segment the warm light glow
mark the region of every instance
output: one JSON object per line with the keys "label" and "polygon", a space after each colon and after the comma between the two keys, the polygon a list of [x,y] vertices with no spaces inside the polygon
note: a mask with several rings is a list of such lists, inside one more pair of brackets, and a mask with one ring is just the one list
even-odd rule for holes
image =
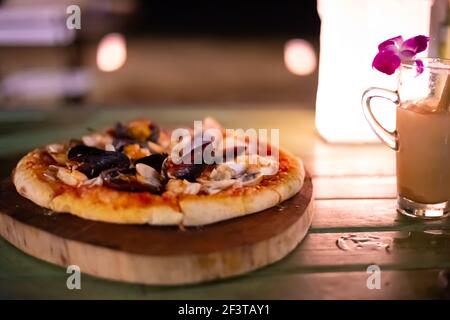
{"label": "warm light glow", "polygon": [[[320,134],[329,142],[357,142],[378,141],[364,117],[361,105],[361,96],[365,89],[374,86],[395,90],[397,85],[397,77],[385,75],[371,69],[372,58],[377,54],[377,45],[383,41],[394,36],[401,35],[406,39],[419,34],[429,35],[431,0],[344,0],[340,1],[330,0],[318,0],[318,10],[321,20],[319,80],[316,107],[316,126]],[[395,113],[395,107],[389,102],[382,100],[376,102],[374,110],[380,121],[389,127],[393,128]],[[428,54],[424,52],[422,56]]]}
{"label": "warm light glow", "polygon": [[287,69],[292,73],[301,76],[310,74],[314,72],[317,65],[317,61],[315,52],[312,46],[308,41],[301,39],[294,39],[287,42],[285,46],[284,54],[284,58]]}
{"label": "warm light glow", "polygon": [[104,71],[109,72],[117,70],[123,66],[126,60],[126,43],[125,38],[120,34],[116,33],[112,33],[103,37],[98,46],[97,53],[97,64],[100,70]]}

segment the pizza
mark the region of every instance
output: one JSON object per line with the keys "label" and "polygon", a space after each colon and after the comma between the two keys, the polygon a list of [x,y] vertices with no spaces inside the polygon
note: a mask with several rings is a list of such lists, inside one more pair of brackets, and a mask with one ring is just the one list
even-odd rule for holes
{"label": "pizza", "polygon": [[[69,213],[85,219],[122,224],[134,224],[200,226],[255,213],[274,206],[298,193],[303,184],[305,173],[302,161],[285,150],[258,139],[259,148],[250,148],[251,139],[227,133],[214,119],[204,119],[205,128],[214,129],[222,135],[220,139],[206,140],[193,132],[192,128],[187,128],[182,132],[194,134],[173,139],[174,131],[165,130],[149,119],[140,119],[116,125],[103,131],[90,132],[80,138],[61,143],[54,143],[31,151],[20,160],[13,171],[12,179],[18,193],[38,205],[56,212]],[[208,150],[214,161],[197,157]]]}

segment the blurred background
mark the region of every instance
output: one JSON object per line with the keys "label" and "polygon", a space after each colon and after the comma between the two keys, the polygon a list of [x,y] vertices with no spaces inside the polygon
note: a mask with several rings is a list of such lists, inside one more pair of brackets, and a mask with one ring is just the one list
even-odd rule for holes
{"label": "blurred background", "polygon": [[[50,107],[66,104],[70,105],[87,104],[103,105],[196,103],[202,104],[244,102],[303,102],[313,104],[317,79],[317,60],[320,25],[315,0],[263,2],[259,1],[189,1],[99,0],[95,1],[55,0],[2,0],[0,6],[0,107],[16,108],[27,105]],[[81,29],[70,30],[65,26],[69,15],[65,9],[74,3],[81,8]],[[303,61],[300,66],[295,59],[299,50]],[[287,42],[293,39],[303,39],[299,41]]]}
{"label": "blurred background", "polygon": [[[245,1],[117,0],[78,1],[72,0],[0,0],[0,108],[55,108],[61,106],[76,106],[81,104],[107,106],[181,104],[222,104],[244,102],[248,105],[274,102],[289,103],[307,108],[314,108],[317,84],[320,25],[316,0]],[[447,22],[447,0],[436,0],[435,5],[432,32],[438,33]],[[67,28],[67,20],[77,13],[69,8],[76,4],[81,10],[80,30]]]}

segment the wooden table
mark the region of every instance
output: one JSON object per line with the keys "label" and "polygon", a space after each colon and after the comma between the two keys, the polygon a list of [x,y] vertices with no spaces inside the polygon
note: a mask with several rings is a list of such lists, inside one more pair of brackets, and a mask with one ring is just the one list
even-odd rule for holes
{"label": "wooden table", "polygon": [[[303,158],[315,184],[315,216],[309,234],[296,250],[280,262],[256,272],[229,280],[192,286],[160,287],[133,285],[103,280],[84,275],[81,280],[82,290],[68,290],[66,286],[67,270],[31,258],[0,238],[0,298],[126,298],[161,299],[342,299],[443,298],[449,296],[449,277],[446,269],[450,267],[450,225],[448,220],[426,223],[401,217],[395,211],[395,171],[394,152],[381,145],[329,145],[320,139],[314,128],[314,114],[295,105],[249,106],[232,105],[225,107],[165,107],[101,110],[86,107],[78,110],[0,112],[0,175],[7,176],[20,155],[32,147],[56,140],[80,135],[88,128],[100,128],[118,120],[130,119],[142,115],[151,116],[164,125],[177,126],[210,115],[216,117],[226,128],[280,128],[281,144]],[[351,234],[376,236],[393,241],[388,250],[368,248],[346,251],[339,249],[336,243],[340,237]],[[381,268],[381,289],[367,289],[367,267],[374,264]]]}

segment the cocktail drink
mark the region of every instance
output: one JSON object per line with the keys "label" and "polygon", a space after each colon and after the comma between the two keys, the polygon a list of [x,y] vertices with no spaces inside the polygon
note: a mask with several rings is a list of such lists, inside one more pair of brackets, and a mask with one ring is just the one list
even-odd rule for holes
{"label": "cocktail drink", "polygon": [[397,131],[401,139],[397,153],[397,182],[399,195],[416,202],[433,204],[440,203],[450,200],[450,113],[437,111],[437,100],[417,103],[405,104],[397,108]]}
{"label": "cocktail drink", "polygon": [[[366,117],[376,134],[387,144],[396,151],[396,161],[398,200],[398,211],[408,216],[428,218],[442,217],[448,214],[450,210],[450,109],[448,96],[450,92],[450,61],[441,59],[424,59],[424,71],[418,75],[416,66],[413,62],[401,64],[399,75],[398,90],[394,91],[378,88],[372,88],[366,91],[363,97],[363,107]],[[386,130],[374,117],[371,108],[372,99],[377,97],[388,99],[397,105],[396,116],[396,130],[392,132]]]}

